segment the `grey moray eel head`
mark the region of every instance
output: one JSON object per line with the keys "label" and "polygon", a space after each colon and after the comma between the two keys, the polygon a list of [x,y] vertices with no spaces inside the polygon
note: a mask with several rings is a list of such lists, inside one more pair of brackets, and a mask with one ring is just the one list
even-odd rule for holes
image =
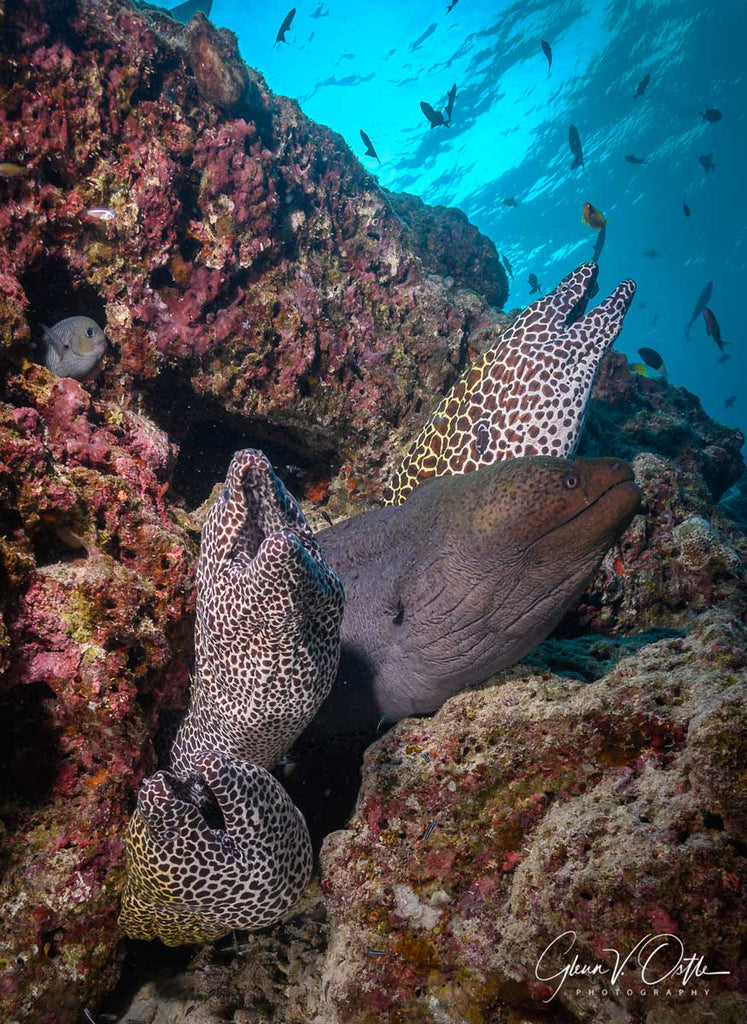
{"label": "grey moray eel head", "polygon": [[206,942],[236,929],[257,930],[283,917],[290,910],[307,884],[312,870],[312,849],[305,821],[279,783],[266,770],[215,752],[200,752],[194,756],[194,773],[182,779],[164,770],[143,781],[126,837],[127,877],[119,923],[129,937],[148,940],[158,938],[167,945]]}
{"label": "grey moray eel head", "polygon": [[605,552],[623,532],[639,507],[640,493],[628,464],[612,459],[568,460],[542,456],[507,460],[461,476],[444,476],[421,483],[402,506],[382,508],[339,524],[319,534],[323,550],[345,579],[347,598],[341,671],[350,685],[337,687],[322,710],[324,732],[345,731],[365,715],[367,726],[382,716],[390,720],[435,711],[447,698],[465,687],[482,683],[497,670],[512,665],[547,637],[590,582]]}
{"label": "grey moray eel head", "polygon": [[386,503],[401,504],[417,483],[432,476],[465,473],[500,460],[527,455],[571,456],[576,449],[593,384],[602,357],[618,336],[636,288],[632,280],[623,281],[604,301],[587,313],[585,308],[596,285],[598,266],[587,262],[565,277],[554,290],[524,309],[496,343],[475,360],[442,401],[406,453],[391,482]]}
{"label": "grey moray eel head", "polygon": [[274,473],[268,459],[259,451],[243,450],[233,456],[222,491],[209,510],[204,524],[197,572],[196,673],[189,709],[172,749],[172,767],[179,772],[190,772],[194,753],[202,749],[216,749],[256,764],[271,766],[292,746],[331,688],[338,667],[344,594],[338,574],[326,563],[298,505]]}

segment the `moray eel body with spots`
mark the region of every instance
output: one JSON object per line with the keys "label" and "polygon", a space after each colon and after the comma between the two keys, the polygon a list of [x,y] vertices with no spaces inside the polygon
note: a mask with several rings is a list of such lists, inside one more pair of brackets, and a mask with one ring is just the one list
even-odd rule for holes
{"label": "moray eel body with spots", "polygon": [[584,314],[590,295],[596,287],[597,264],[586,262],[565,278],[552,292],[525,308],[496,344],[478,357],[444,398],[409,448],[392,480],[386,499],[388,504],[401,504],[419,481],[435,476],[465,473],[501,460],[528,455],[549,455],[568,458],[574,454],[601,358],[617,338],[636,288],[632,281],[623,281],[602,304]]}
{"label": "moray eel body with spots", "polygon": [[406,716],[432,713],[450,696],[516,662],[547,637],[589,584],[605,552],[622,534],[639,506],[640,494],[629,465],[612,459],[570,460],[547,457],[529,457],[504,461],[465,475],[437,477],[418,486],[403,505],[362,513],[318,534],[322,554],[341,575],[346,594],[341,663],[334,689],[312,724],[309,737],[373,731],[381,718],[394,722]]}
{"label": "moray eel body with spots", "polygon": [[188,710],[170,754],[174,772],[190,772],[195,754],[201,750],[218,750],[253,764],[271,767],[284,755],[315,714],[332,685],[338,665],[344,593],[339,577],[325,562],[300,508],[275,474],[267,457],[259,451],[245,450],[234,454],[222,492],[210,508],[203,527],[197,572],[196,669]]}
{"label": "moray eel body with spots", "polygon": [[292,908],[311,878],[312,849],[305,821],[279,783],[264,769],[216,752],[206,752],[195,756],[192,775],[182,778],[164,770],[143,782],[126,837],[127,875],[120,925],[131,938],[148,940],[158,937],[168,946],[212,940],[234,929],[254,930],[275,922]]}
{"label": "moray eel body with spots", "polygon": [[256,929],[277,921],[291,909],[309,880],[312,865],[311,844],[304,818],[266,767],[275,763],[289,748],[314,715],[332,686],[339,660],[343,592],[339,577],[325,562],[305,518],[261,452],[246,450],[234,455],[223,490],[209,510],[203,530],[197,571],[196,666],[188,709],[171,751],[171,768],[143,781],[126,837],[127,874],[119,925],[134,939],[160,938],[167,945],[209,941],[236,929]]}

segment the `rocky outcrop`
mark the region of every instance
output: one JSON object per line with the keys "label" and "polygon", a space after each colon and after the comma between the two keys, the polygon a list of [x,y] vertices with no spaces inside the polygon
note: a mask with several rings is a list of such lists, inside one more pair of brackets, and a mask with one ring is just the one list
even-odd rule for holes
{"label": "rocky outcrop", "polygon": [[[724,613],[707,613],[686,639],[665,639],[643,648],[592,685],[545,674],[506,673],[496,686],[452,698],[432,720],[402,722],[367,752],[360,797],[349,827],[327,838],[322,854],[323,890],[334,928],[321,982],[328,998],[323,1017],[326,1022],[499,1022],[540,1019],[561,1022],[669,1022],[675,1004],[678,1020],[695,1022],[706,1011],[725,1024],[744,1019],[747,1001],[741,988],[740,943],[744,941],[746,910],[743,891],[745,808],[740,795],[747,770],[747,635],[741,622]],[[617,986],[608,977],[616,949],[624,955],[646,936],[671,932],[714,973],[684,985],[679,975],[654,986],[631,967]],[[607,974],[565,980],[559,972],[575,953],[584,965],[600,964]],[[673,948],[657,956],[658,977],[677,964]],[[688,989],[680,996],[653,996],[653,988]],[[553,939],[575,932],[574,953],[566,953],[571,939],[552,947]]]}

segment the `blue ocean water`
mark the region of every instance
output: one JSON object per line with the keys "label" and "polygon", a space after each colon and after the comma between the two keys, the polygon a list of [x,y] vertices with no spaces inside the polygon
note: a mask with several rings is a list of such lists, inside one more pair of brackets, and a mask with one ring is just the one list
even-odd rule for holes
{"label": "blue ocean water", "polygon": [[[747,251],[747,82],[745,71],[747,4],[742,0],[706,4],[692,0],[522,0],[518,3],[459,0],[447,13],[447,1],[313,0],[298,7],[285,43],[273,44],[291,0],[248,6],[241,0],[215,0],[210,20],[237,32],[244,60],[263,73],[274,91],[296,98],[307,115],[339,132],[380,183],[388,189],[413,192],[428,203],[458,206],[508,256],[514,273],[507,309],[530,302],[528,274],[536,274],[544,291],[592,253],[596,236],[581,220],[582,204],[588,200],[608,217],[607,238],[600,260],[600,293],[606,295],[622,278],[633,277],[639,290],[617,347],[635,362],[639,346],[653,347],[662,354],[671,382],[698,393],[708,413],[721,422],[747,429],[747,357],[744,334]],[[713,281],[711,302],[731,358],[724,363],[700,316],[687,342],[684,330],[702,288]],[[419,106],[422,99],[441,110],[452,85],[457,87],[451,126],[431,129]],[[579,129],[586,166],[572,171],[567,132],[572,123]],[[364,155],[359,129],[370,135],[382,163]],[[698,157],[712,152],[716,170],[706,173]],[[550,71],[539,41],[548,40],[554,53]],[[700,116],[708,106],[724,115],[713,124]],[[633,97],[646,74],[651,76],[643,96]],[[626,154],[644,159],[642,165],[625,162]],[[737,402],[725,409],[724,401],[735,394]],[[692,216],[683,215],[685,198]],[[502,203],[513,196],[515,208]]]}

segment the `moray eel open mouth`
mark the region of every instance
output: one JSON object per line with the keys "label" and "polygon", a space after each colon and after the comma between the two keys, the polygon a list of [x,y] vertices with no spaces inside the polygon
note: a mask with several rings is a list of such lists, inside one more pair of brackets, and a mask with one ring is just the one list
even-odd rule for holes
{"label": "moray eel open mouth", "polygon": [[226,833],[226,822],[219,801],[203,776],[197,773],[192,773],[186,778],[180,778],[167,771],[162,771],[159,775],[161,798],[170,803],[175,801],[192,806],[198,811],[208,828],[215,832]]}

